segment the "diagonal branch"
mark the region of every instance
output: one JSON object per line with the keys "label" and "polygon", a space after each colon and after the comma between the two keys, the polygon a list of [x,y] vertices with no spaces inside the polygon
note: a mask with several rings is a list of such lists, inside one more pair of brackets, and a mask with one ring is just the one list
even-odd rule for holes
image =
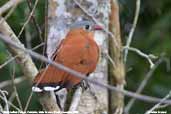
{"label": "diagonal branch", "polygon": [[[12,80],[5,80],[7,81],[0,82],[0,89],[1,89],[7,86],[12,84]],[[14,84],[17,84],[22,82],[27,79],[24,77],[18,77],[20,78],[15,78],[14,80]]]}
{"label": "diagonal branch", "polygon": [[[9,45],[6,46],[10,49],[9,50],[12,54],[14,56],[18,55],[18,57],[16,58],[19,63],[22,67],[21,66],[23,73],[24,71],[24,75],[30,80],[30,83],[34,77],[38,72],[33,62],[32,61],[31,57],[27,54],[25,54],[22,50],[14,48]],[[0,33],[8,37],[18,45],[25,49],[23,44],[21,43],[13,32],[9,25],[6,22],[3,18],[0,18],[0,22],[2,19],[2,23],[0,25]]]}
{"label": "diagonal branch", "polygon": [[139,15],[140,10],[140,6],[141,0],[136,0],[136,9],[134,18],[133,25],[129,34],[126,44],[126,50],[124,52],[124,61],[126,64],[128,52],[128,49],[132,41],[133,36],[137,23]]}
{"label": "diagonal branch", "polygon": [[148,54],[148,55],[139,50],[139,49],[131,47],[124,47],[124,48],[126,52],[126,49],[137,53],[137,54],[146,59],[147,59],[150,65],[150,69],[152,69],[154,67],[154,63],[153,63],[152,59],[157,59],[158,57],[152,54]]}
{"label": "diagonal branch", "polygon": [[[122,46],[120,30],[119,10],[119,5],[117,0],[111,0],[111,8],[110,23],[110,27],[109,25],[110,30],[114,35],[115,33],[115,39],[113,38],[110,38],[109,41],[109,52],[111,59],[110,61],[114,61],[111,63],[116,63],[113,65],[114,64],[110,64],[109,69],[110,67],[110,75],[109,79],[111,84],[116,85],[118,89],[122,90],[124,89],[125,79],[125,68],[123,60],[122,51]],[[111,105],[110,108],[113,114],[121,114],[123,113],[124,101],[124,95],[120,93],[116,92],[109,92],[110,97],[111,101]],[[117,41],[118,47],[115,45],[114,40],[115,40]]]}
{"label": "diagonal branch", "polygon": [[[113,86],[99,82],[95,80],[90,79],[88,78],[84,75],[65,66],[59,63],[55,62],[54,62],[43,56],[37,53],[32,51],[33,50],[26,49],[22,47],[21,48],[21,44],[19,47],[16,43],[13,42],[15,41],[9,40],[11,39],[7,37],[1,34],[0,33],[0,38],[6,43],[8,44],[14,48],[16,48],[23,51],[23,52],[27,53],[33,57],[45,62],[59,69],[69,73],[74,76],[82,79],[98,86],[104,88],[106,88],[112,91],[120,92],[130,97],[133,97],[142,101],[150,102],[153,103],[157,102],[157,103],[161,101],[161,98],[158,98],[150,96],[143,95],[137,94],[133,92],[125,90],[121,90],[117,88],[114,86]],[[163,102],[163,103],[171,105],[171,100],[166,100],[164,101]],[[46,99],[45,99],[46,101],[48,100]]]}
{"label": "diagonal branch", "polygon": [[20,2],[25,0],[11,0],[9,1],[4,5],[1,7],[0,8],[0,16],[9,9],[14,6],[18,4]]}
{"label": "diagonal branch", "polygon": [[78,107],[80,99],[81,99],[82,92],[82,90],[83,92],[82,87],[78,87],[74,94],[73,98],[72,99],[71,105],[70,106],[69,111],[76,111]]}
{"label": "diagonal branch", "polygon": [[2,94],[2,96],[5,102],[6,106],[4,110],[9,111],[9,109],[7,97],[6,95],[8,95],[8,92],[6,91],[0,90],[0,94]]}
{"label": "diagonal branch", "polygon": [[[154,72],[157,68],[164,60],[163,61],[164,58],[163,57],[161,58],[155,63],[153,68],[151,69],[150,70],[146,75],[145,78],[144,78],[136,92],[137,93],[141,93],[145,87],[147,83],[152,76]],[[136,100],[137,99],[132,98],[128,103],[125,108],[125,113],[128,114],[129,112],[129,111],[133,105]]]}
{"label": "diagonal branch", "polygon": [[[22,48],[22,49],[17,48],[10,46],[12,45],[8,45],[6,46],[10,49],[9,50],[12,54],[14,56],[18,55],[17,60],[18,64],[22,65],[21,66],[21,68],[25,76],[26,76],[30,83],[32,83],[32,80],[34,77],[38,72],[37,68],[36,67],[32,61],[31,57],[26,53],[22,50],[23,48],[25,50],[25,48],[23,44],[21,43],[12,30],[3,18],[0,18],[0,22],[2,19],[2,23],[0,23],[0,33],[8,37],[10,41],[15,42],[15,43],[18,47]],[[45,93],[40,95],[40,101],[43,106],[47,106],[46,110],[48,111],[52,111],[56,110],[57,111],[59,110],[57,105],[54,99],[50,93]],[[46,96],[48,95],[49,97]],[[44,100],[45,99],[47,100]],[[50,101],[52,102],[49,102]]]}
{"label": "diagonal branch", "polygon": [[32,17],[37,5],[39,0],[36,0],[32,10],[30,13],[30,14],[26,21],[23,25],[17,37],[20,38],[21,35],[25,28],[25,27],[29,22],[31,18]]}
{"label": "diagonal branch", "polygon": [[152,107],[152,108],[145,112],[145,114],[147,114],[151,113],[156,109],[160,108],[160,107],[163,102],[164,101],[170,98],[171,94],[171,90],[160,102]]}
{"label": "diagonal branch", "polygon": [[[32,15],[32,17],[31,17],[33,21],[34,25],[38,33],[40,40],[43,41],[43,38],[42,38],[42,32],[40,27],[37,21],[36,21],[36,18],[35,18],[34,14]],[[27,3],[29,7],[30,13],[32,12],[32,3],[31,3],[31,0],[27,0]],[[35,13],[33,12],[33,13]]]}

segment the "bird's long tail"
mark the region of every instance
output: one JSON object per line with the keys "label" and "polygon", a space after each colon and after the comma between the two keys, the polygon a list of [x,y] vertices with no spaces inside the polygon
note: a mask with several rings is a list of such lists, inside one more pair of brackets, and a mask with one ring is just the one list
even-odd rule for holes
{"label": "bird's long tail", "polygon": [[33,84],[32,91],[36,92],[49,91],[54,91],[58,90],[62,88],[62,81],[64,77],[65,79],[65,72],[57,69],[56,68],[52,66],[48,66],[47,68],[40,70],[40,72],[38,73],[33,81]]}

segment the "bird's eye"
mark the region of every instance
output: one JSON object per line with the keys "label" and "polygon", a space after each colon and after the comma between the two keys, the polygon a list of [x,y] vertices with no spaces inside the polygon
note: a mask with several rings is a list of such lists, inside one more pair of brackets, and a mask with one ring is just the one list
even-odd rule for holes
{"label": "bird's eye", "polygon": [[86,30],[90,30],[91,29],[90,25],[85,25],[84,29]]}

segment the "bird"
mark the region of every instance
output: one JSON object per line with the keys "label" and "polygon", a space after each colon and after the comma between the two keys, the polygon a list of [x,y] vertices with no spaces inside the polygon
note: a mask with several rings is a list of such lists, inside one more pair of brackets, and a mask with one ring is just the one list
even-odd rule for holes
{"label": "bird", "polygon": [[[97,30],[102,30],[102,27],[96,24],[91,21],[80,21],[74,23],[69,26],[69,31],[64,39],[63,39],[58,47],[54,53],[52,57],[52,60],[57,63],[61,64],[71,69],[83,74],[87,76],[89,76],[90,73],[94,72],[98,63],[99,57],[99,47],[94,39],[94,32]],[[38,74],[35,77],[33,81],[32,91],[34,92],[53,91],[57,91],[63,88],[70,89],[80,84],[83,80],[80,78],[76,77],[71,74],[67,72],[57,68],[51,65],[49,65],[45,68],[40,70]]]}

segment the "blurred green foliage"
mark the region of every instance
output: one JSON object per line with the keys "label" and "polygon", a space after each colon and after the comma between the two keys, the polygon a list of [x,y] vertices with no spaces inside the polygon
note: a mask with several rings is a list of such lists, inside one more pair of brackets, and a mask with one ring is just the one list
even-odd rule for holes
{"label": "blurred green foliage", "polygon": [[[133,39],[131,46],[139,49],[144,52],[148,54],[154,54],[159,56],[163,53],[165,53],[169,60],[171,57],[171,0],[142,0],[140,14],[138,22]],[[148,71],[150,70],[148,61],[133,52],[129,52],[127,64],[127,69],[133,69],[127,72],[127,76],[126,78],[127,82],[126,89],[133,91],[135,91],[141,82]],[[152,77],[147,84],[143,93],[144,94],[151,95],[159,97],[164,97],[171,89],[171,71],[166,71],[166,63],[162,63],[157,69],[154,73]],[[125,43],[133,21],[136,0],[120,0],[120,14],[121,24],[123,43]],[[18,34],[23,24],[27,19],[29,15],[29,9],[27,4],[28,3],[24,2],[18,5],[13,14],[6,20],[18,36]],[[24,76],[20,70],[20,66],[16,63],[12,62],[1,69],[0,70],[0,81],[9,80],[12,70],[14,64],[17,68],[15,75],[17,77]],[[23,106],[25,106],[27,100],[31,90],[30,89],[31,85],[26,80],[17,86],[19,94]],[[44,20],[44,13],[45,9],[44,0],[39,0],[38,7],[36,8],[35,15],[37,21],[43,32]],[[145,111],[153,106],[155,104],[152,104],[140,101],[136,101],[129,114],[141,114]],[[32,21],[28,25],[27,30],[30,34],[32,39],[31,41],[32,47],[36,46],[36,45],[40,44],[40,40],[38,34]],[[10,58],[10,56],[6,49],[5,45],[0,41],[0,64],[2,64]],[[29,110],[42,110],[37,98],[34,94],[29,106]],[[24,31],[20,39],[26,46],[26,36]],[[171,108],[169,107],[160,110],[167,110],[168,114],[171,114]],[[6,87],[9,93],[9,96],[12,92],[14,90],[10,87]],[[8,0],[0,0],[0,6],[2,6]],[[40,66],[38,61],[34,60],[35,64]],[[42,48],[37,50],[37,52],[41,53]],[[130,98],[126,98],[126,104]],[[18,105],[15,99],[14,103],[18,106]]]}
{"label": "blurred green foliage", "polygon": [[[144,52],[148,54],[153,54],[159,56],[163,53],[165,53],[167,58],[171,60],[171,5],[171,1],[169,0],[141,0],[141,8],[138,22],[133,39],[131,46],[139,49]],[[126,68],[129,69],[131,68],[132,70],[127,72],[127,78],[126,76],[127,82],[126,89],[134,91],[136,91],[136,90],[142,81],[149,70],[150,70],[148,61],[133,52],[129,52]],[[150,79],[146,86],[144,91],[141,93],[145,94],[159,97],[163,97],[167,94],[168,94],[171,89],[171,71],[167,71],[166,65],[167,64],[163,62],[155,71],[153,75]],[[136,0],[120,0],[121,4],[121,22],[123,41],[125,43],[129,32],[130,30],[134,15],[135,12]],[[136,101],[132,108],[130,112],[130,114],[141,114],[148,109],[149,109],[155,104],[151,104],[144,102],[140,101]],[[163,111],[167,110],[165,111],[169,114],[171,113],[171,107],[167,107],[169,108],[159,109]],[[126,98],[126,102],[128,102],[130,98]]]}
{"label": "blurred green foliage", "polygon": [[[18,5],[10,17],[8,17],[7,21],[15,33],[17,35],[18,35],[23,25],[27,19],[30,13],[30,11],[26,1],[24,1]],[[31,42],[32,48],[40,44],[40,40],[38,36],[38,32],[37,32],[34,24],[31,20],[28,24],[26,29],[22,34],[20,38],[20,41],[26,46],[27,46],[26,41],[26,30],[31,36]],[[16,70],[15,73],[15,77],[20,77],[24,75],[20,69],[20,66],[16,63],[18,62],[11,62],[1,69],[0,70],[0,77],[1,75],[0,81],[10,80],[11,78],[13,66],[15,65]],[[31,85],[28,81],[24,81],[16,86],[22,103],[22,106],[25,107],[28,98],[29,98],[31,90]],[[43,31],[44,22],[44,6],[45,8],[44,2],[45,2],[44,0],[40,0],[34,14],[34,18],[35,17],[37,22],[42,30],[43,33],[44,29]],[[6,61],[11,58],[11,56],[8,52],[4,44],[0,40],[0,64],[2,64]],[[28,110],[42,110],[40,105],[34,93],[33,96],[29,106]],[[13,91],[13,89],[11,85],[10,87],[6,87],[3,89],[5,89],[9,92],[9,96]],[[0,6],[1,6],[9,0],[1,0],[0,2]],[[34,60],[35,64],[40,66],[40,62],[39,62],[36,60]],[[42,46],[41,48],[36,50],[37,52],[42,53]],[[18,104],[16,99],[15,98],[14,103],[18,108]],[[7,13],[3,14],[4,18]],[[32,1],[32,3],[33,5],[35,1]],[[1,99],[0,102],[2,102]]]}

